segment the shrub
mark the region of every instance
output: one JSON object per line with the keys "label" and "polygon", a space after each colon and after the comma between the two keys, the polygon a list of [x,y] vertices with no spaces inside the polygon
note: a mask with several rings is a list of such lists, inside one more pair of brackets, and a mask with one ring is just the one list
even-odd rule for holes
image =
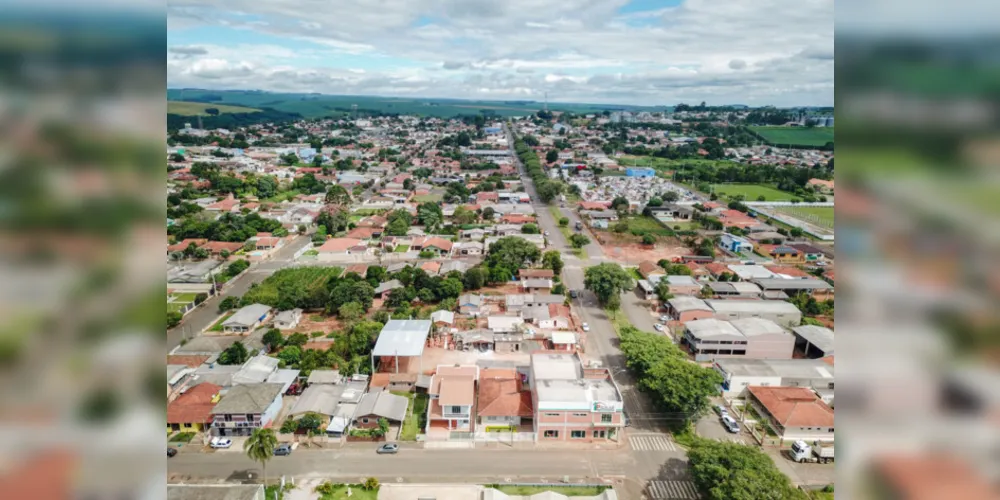
{"label": "shrub", "polygon": [[206,293],[200,293],[195,296],[194,303],[197,305],[202,303],[206,300],[207,300],[208,296]]}
{"label": "shrub", "polygon": [[369,477],[365,482],[363,486],[364,489],[369,491],[378,489],[380,484],[377,478],[373,477]]}
{"label": "shrub", "polygon": [[173,328],[179,324],[183,316],[180,312],[174,311],[167,311],[167,328]]}
{"label": "shrub", "polygon": [[239,302],[239,297],[233,296],[223,297],[218,307],[218,311],[223,312],[234,309],[238,306]]}

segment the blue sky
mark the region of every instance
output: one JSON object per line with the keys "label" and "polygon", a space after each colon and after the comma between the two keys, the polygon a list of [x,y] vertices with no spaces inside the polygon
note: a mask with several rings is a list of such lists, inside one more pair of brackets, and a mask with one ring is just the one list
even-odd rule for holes
{"label": "blue sky", "polygon": [[168,84],[172,86],[406,96],[505,99],[539,99],[547,91],[551,101],[598,102],[654,105],[693,102],[792,105],[828,105],[833,103],[833,0],[506,0],[355,0],[337,3],[336,9],[323,0],[172,0],[168,7]]}

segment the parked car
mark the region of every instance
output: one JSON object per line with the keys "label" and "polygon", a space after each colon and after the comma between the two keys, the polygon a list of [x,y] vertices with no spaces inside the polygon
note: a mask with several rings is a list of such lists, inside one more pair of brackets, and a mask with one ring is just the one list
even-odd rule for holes
{"label": "parked car", "polygon": [[589,324],[585,322],[583,323],[582,324],[582,330],[585,332],[589,332],[590,330]]}
{"label": "parked car", "polygon": [[662,324],[656,323],[658,324],[654,324],[654,329],[657,331],[661,332],[664,330],[664,326]]}
{"label": "parked car", "polygon": [[739,433],[740,429],[739,424],[733,418],[726,414],[721,417],[722,425],[731,433]]}
{"label": "parked car", "polygon": [[227,438],[219,437],[213,437],[210,442],[210,446],[213,448],[228,448],[232,446],[232,440]]}
{"label": "parked car", "polygon": [[671,320],[671,317],[667,315],[661,315],[659,318],[660,321],[664,323],[665,323]]}
{"label": "parked car", "polygon": [[286,443],[284,444],[280,444],[274,451],[274,456],[282,456],[289,455],[292,451],[292,446]]}
{"label": "parked car", "polygon": [[726,407],[722,405],[715,405],[714,408],[715,411],[720,417],[728,415],[728,411]]}
{"label": "parked car", "polygon": [[571,290],[570,293],[570,297],[575,299],[576,298],[578,297],[578,293],[577,290]]}
{"label": "parked car", "polygon": [[399,448],[398,444],[392,443],[388,443],[381,446],[377,449],[377,454],[393,454],[397,453]]}
{"label": "parked car", "polygon": [[171,457],[175,456],[178,452],[179,451],[175,448],[169,447],[167,449],[167,457]]}
{"label": "parked car", "polygon": [[544,231],[543,235],[547,237],[550,236],[550,232],[548,231]]}
{"label": "parked car", "polygon": [[301,395],[304,389],[299,383],[292,383],[289,387],[285,394],[286,395]]}

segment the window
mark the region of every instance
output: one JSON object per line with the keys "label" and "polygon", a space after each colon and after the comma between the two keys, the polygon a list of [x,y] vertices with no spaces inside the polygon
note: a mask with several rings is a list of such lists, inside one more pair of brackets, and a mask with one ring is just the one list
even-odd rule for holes
{"label": "window", "polygon": [[558,438],[558,431],[554,430],[547,430],[543,432],[543,437],[548,438]]}
{"label": "window", "polygon": [[573,413],[573,416],[576,417],[588,417],[589,414],[587,413]]}
{"label": "window", "polygon": [[545,413],[545,416],[550,417],[558,417],[562,415],[559,413]]}
{"label": "window", "polygon": [[601,418],[601,422],[604,423],[611,423],[613,420],[613,415],[611,414],[602,414]]}
{"label": "window", "polygon": [[451,406],[450,409],[450,413],[457,414],[463,413],[462,406]]}
{"label": "window", "polygon": [[225,414],[224,417],[224,421],[229,422],[233,421],[232,420],[232,415],[230,414]]}
{"label": "window", "polygon": [[368,424],[369,422],[369,418],[365,417],[366,418],[362,418],[361,420],[363,424]]}
{"label": "window", "polygon": [[732,351],[733,355],[745,355],[747,351],[743,350],[734,350]]}
{"label": "window", "polygon": [[581,430],[573,430],[575,431],[571,431],[571,438],[576,439],[581,439],[585,438],[586,434],[586,432]]}
{"label": "window", "polygon": [[606,437],[606,431],[602,430],[596,430],[594,431],[593,432],[593,437],[602,439]]}
{"label": "window", "polygon": [[834,388],[834,383],[829,383],[828,385],[828,389],[833,390]]}

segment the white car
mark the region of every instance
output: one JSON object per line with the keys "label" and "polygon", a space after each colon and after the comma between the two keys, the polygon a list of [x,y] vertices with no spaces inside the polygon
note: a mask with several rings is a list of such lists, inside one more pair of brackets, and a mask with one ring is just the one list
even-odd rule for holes
{"label": "white car", "polygon": [[671,320],[671,317],[667,315],[661,315],[659,318],[660,321],[664,323],[665,323]]}
{"label": "white car", "polygon": [[721,417],[721,421],[725,429],[731,433],[739,433],[740,429],[739,424],[730,416],[727,414],[722,416]]}
{"label": "white car", "polygon": [[210,446],[213,448],[228,448],[232,446],[232,440],[227,438],[217,437],[213,437],[210,442]]}
{"label": "white car", "polygon": [[583,323],[582,324],[582,330],[585,332],[589,332],[590,330],[589,324],[585,322]]}
{"label": "white car", "polygon": [[549,236],[550,234],[550,232],[548,231],[544,231],[544,236]]}
{"label": "white car", "polygon": [[657,331],[661,332],[664,330],[664,326],[662,324],[656,323],[658,324],[654,324],[654,329]]}

